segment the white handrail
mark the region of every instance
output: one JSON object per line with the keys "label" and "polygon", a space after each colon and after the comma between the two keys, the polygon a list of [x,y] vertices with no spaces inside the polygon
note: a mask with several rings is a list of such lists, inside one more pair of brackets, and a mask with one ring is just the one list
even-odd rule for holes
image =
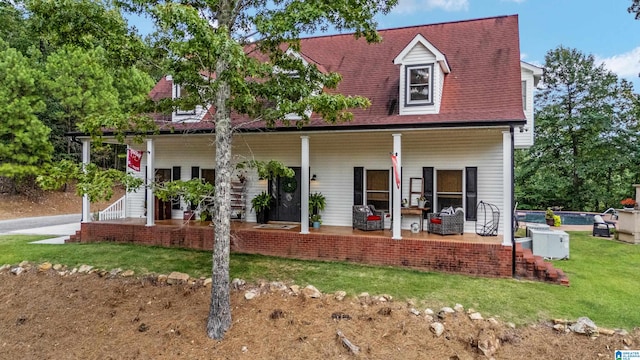
{"label": "white handrail", "polygon": [[125,201],[126,196],[123,196],[105,209],[99,212],[98,220],[100,221],[117,219],[125,217],[126,199]]}
{"label": "white handrail", "polygon": [[610,212],[611,214],[610,216],[612,220],[617,220],[618,218],[618,214],[617,210],[613,208],[609,208],[604,212],[600,215],[603,217],[608,213]]}

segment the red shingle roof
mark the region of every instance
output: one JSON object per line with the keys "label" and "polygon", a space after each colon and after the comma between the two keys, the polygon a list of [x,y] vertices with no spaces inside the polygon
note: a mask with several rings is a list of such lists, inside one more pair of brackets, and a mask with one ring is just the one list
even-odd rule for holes
{"label": "red shingle roof", "polygon": [[[336,35],[307,38],[301,40],[301,52],[305,59],[317,65],[323,70],[340,73],[343,79],[336,91],[348,95],[360,95],[369,98],[373,104],[366,110],[354,109],[354,120],[345,124],[329,125],[315,118],[308,127],[407,126],[460,125],[489,123],[524,122],[525,118],[522,108],[520,59],[518,21],[517,15],[472,20],[381,30],[382,43],[369,44],[363,39],[355,39],[352,34]],[[414,38],[419,33],[445,55],[452,72],[445,76],[442,100],[439,114],[421,115],[398,115],[397,105],[394,113],[389,115],[389,102],[399,98],[400,66],[393,64],[393,60]],[[152,96],[166,91],[160,82],[152,92]],[[213,126],[209,124],[188,124],[189,128],[201,128]]]}

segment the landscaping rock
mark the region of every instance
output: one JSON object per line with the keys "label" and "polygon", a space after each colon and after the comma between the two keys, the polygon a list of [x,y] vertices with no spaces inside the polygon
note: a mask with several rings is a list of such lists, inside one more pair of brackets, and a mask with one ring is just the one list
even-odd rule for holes
{"label": "landscaping rock", "polygon": [[212,284],[212,278],[209,277],[209,278],[204,279],[203,284],[204,286],[208,286]]}
{"label": "landscaping rock", "polygon": [[417,316],[420,316],[421,312],[414,308],[412,308],[408,311],[411,311],[409,312]]}
{"label": "landscaping rock", "polygon": [[41,272],[45,272],[51,269],[52,269],[52,264],[49,262],[44,262],[38,266],[38,271]]}
{"label": "landscaping rock", "polygon": [[89,273],[93,268],[94,267],[89,265],[83,264],[78,268],[77,272],[82,273]]}
{"label": "landscaping rock", "polygon": [[232,280],[231,284],[232,288],[236,289],[237,290],[241,289],[246,283],[245,281],[241,279],[236,278]]}
{"label": "landscaping rock", "polygon": [[597,327],[594,322],[587,317],[581,317],[573,324],[569,327],[571,331],[576,332],[574,333],[584,334],[588,335],[597,334]]}
{"label": "landscaping rock", "polygon": [[322,295],[322,293],[316,288],[312,285],[308,285],[302,290],[302,294],[307,297],[310,298],[320,298]]}
{"label": "landscaping rock", "polygon": [[269,285],[269,289],[271,292],[282,291],[286,291],[288,287],[281,282],[271,282]]}
{"label": "landscaping rock", "polygon": [[134,271],[132,270],[127,270],[121,273],[122,278],[123,277],[132,277],[134,275]]}
{"label": "landscaping rock", "polygon": [[460,304],[456,304],[454,307],[454,310],[457,312],[464,312],[464,306]]}
{"label": "landscaping rock", "polygon": [[292,285],[289,287],[293,295],[298,296],[300,293],[300,286],[296,285]]}
{"label": "landscaping rock", "polygon": [[335,292],[334,297],[337,301],[343,301],[346,296],[346,292],[340,290]]}
{"label": "landscaping rock", "polygon": [[120,274],[123,270],[120,268],[114,268],[116,269],[112,269],[109,273],[110,276],[113,277],[114,277]]}
{"label": "landscaping rock", "polygon": [[0,266],[0,272],[3,272],[11,269],[11,265],[7,264],[3,264],[5,265]]}
{"label": "landscaping rock", "polygon": [[189,279],[189,275],[184,273],[177,272],[173,272],[168,275],[167,280],[167,284],[174,285],[172,284],[177,284],[186,283]]}
{"label": "landscaping rock", "polygon": [[478,312],[474,312],[474,313],[469,314],[469,318],[472,320],[483,320],[483,319],[482,315]]}
{"label": "landscaping rock", "polygon": [[496,353],[500,346],[500,343],[494,331],[490,329],[482,329],[478,338],[478,347],[486,357],[490,358]]}
{"label": "landscaping rock", "polygon": [[15,267],[10,270],[12,274],[17,275],[23,274],[22,273],[26,270],[22,267],[18,266],[19,267]]}
{"label": "landscaping rock", "polygon": [[247,291],[246,291],[244,296],[246,300],[251,300],[258,296],[259,295],[259,291],[256,289],[252,289]]}
{"label": "landscaping rock", "polygon": [[443,334],[444,330],[444,326],[442,323],[438,322],[435,322],[430,325],[430,330],[434,333],[436,337],[440,337]]}

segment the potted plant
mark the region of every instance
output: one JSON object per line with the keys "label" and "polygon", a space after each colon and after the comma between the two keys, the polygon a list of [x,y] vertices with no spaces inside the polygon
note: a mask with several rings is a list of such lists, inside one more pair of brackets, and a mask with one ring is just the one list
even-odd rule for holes
{"label": "potted plant", "polygon": [[269,211],[271,204],[271,195],[264,191],[257,195],[251,200],[252,206],[252,210],[256,210],[256,219],[258,223],[263,224],[268,222],[269,215]]}
{"label": "potted plant", "polygon": [[321,222],[322,224],[321,215],[317,214],[313,214],[315,215],[311,215],[310,220],[314,229],[315,227],[316,229],[320,228]]}
{"label": "potted plant", "polygon": [[622,200],[621,203],[625,209],[634,209],[637,204],[637,203],[634,199],[630,198],[626,198]]}
{"label": "potted plant", "polygon": [[324,195],[316,192],[316,193],[310,195],[309,198],[309,211],[312,215],[316,214],[319,214],[319,212],[324,210],[326,205],[326,199]]}
{"label": "potted plant", "polygon": [[212,196],[215,190],[213,185],[205,182],[199,178],[194,178],[186,181],[182,180],[176,180],[167,182],[160,184],[156,184],[155,195],[163,201],[168,201],[172,199],[180,198],[185,202],[186,206],[184,209],[183,220],[191,220],[194,216],[194,211],[199,204],[208,196]]}
{"label": "potted plant", "polygon": [[554,226],[555,221],[554,218],[555,215],[552,209],[550,208],[548,208],[545,213],[545,220],[546,224],[550,226]]}

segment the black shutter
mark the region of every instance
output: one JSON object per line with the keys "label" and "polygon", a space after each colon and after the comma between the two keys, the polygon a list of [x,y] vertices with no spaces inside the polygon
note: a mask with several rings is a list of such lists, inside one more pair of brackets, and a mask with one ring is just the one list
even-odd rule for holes
{"label": "black shutter", "polygon": [[473,221],[477,219],[476,209],[477,199],[477,167],[465,167],[466,185],[465,193],[466,199],[466,220]]}
{"label": "black shutter", "polygon": [[434,167],[422,167],[423,179],[424,195],[427,202],[427,207],[431,208],[430,212],[435,212],[436,210],[434,207]]}
{"label": "black shutter", "polygon": [[[173,181],[182,179],[181,178],[181,167],[175,165],[172,169],[172,179]],[[178,199],[173,199],[172,202],[172,209],[174,209],[178,210],[181,208],[180,205],[180,200]]]}
{"label": "black shutter", "polygon": [[200,168],[196,166],[193,166],[191,169],[191,177],[192,179],[199,178],[200,176]]}
{"label": "black shutter", "polygon": [[354,190],[353,205],[363,205],[364,203],[363,189],[364,185],[364,167],[354,167]]}

